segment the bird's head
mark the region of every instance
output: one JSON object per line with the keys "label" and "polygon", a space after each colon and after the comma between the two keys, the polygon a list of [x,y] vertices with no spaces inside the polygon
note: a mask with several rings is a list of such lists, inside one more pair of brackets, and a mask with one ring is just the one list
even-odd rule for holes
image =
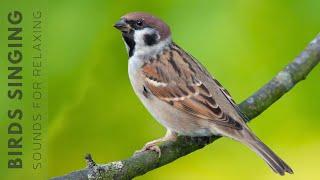
{"label": "bird's head", "polygon": [[135,51],[147,51],[151,49],[159,48],[159,46],[167,42],[171,41],[171,34],[170,29],[166,23],[159,19],[149,14],[145,13],[137,12],[129,13],[121,17],[121,19],[113,26],[122,32],[122,35],[128,50],[129,56],[133,55]]}

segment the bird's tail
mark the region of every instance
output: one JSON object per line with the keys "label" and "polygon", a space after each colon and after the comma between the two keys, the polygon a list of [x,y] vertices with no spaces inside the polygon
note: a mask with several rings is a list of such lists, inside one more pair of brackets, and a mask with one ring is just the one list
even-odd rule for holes
{"label": "bird's tail", "polygon": [[287,172],[288,173],[293,174],[293,170],[279,157],[268,147],[254,135],[249,132],[250,133],[252,138],[245,140],[245,142],[244,142],[248,147],[254,151],[265,160],[265,161],[273,170],[275,172],[281,175],[283,175]]}

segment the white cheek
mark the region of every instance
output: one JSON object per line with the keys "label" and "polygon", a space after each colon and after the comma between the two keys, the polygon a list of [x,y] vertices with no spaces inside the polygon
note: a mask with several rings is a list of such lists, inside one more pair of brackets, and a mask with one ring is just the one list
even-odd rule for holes
{"label": "white cheek", "polygon": [[[153,29],[149,28],[145,28],[140,30],[135,30],[134,35],[134,40],[136,44],[136,48],[139,49],[137,48],[143,47],[145,46],[144,37],[147,34],[153,34],[157,32]],[[159,36],[158,34],[158,38],[160,38]]]}
{"label": "white cheek", "polygon": [[[142,57],[150,56],[154,56],[163,50],[164,47],[171,43],[171,37],[169,37],[161,41],[158,40],[160,40],[160,36],[158,32],[153,29],[149,28],[145,28],[141,30],[136,30],[134,33],[135,48],[134,49],[134,56],[144,56]],[[157,35],[157,43],[150,46],[145,44],[144,38],[146,34],[153,34],[156,33]]]}
{"label": "white cheek", "polygon": [[146,28],[139,30],[135,30],[134,33],[133,38],[134,36],[134,41],[136,44],[136,46],[140,47],[145,45],[144,41],[143,37],[144,39],[144,35],[149,34],[155,33],[154,32],[154,30],[150,28]]}

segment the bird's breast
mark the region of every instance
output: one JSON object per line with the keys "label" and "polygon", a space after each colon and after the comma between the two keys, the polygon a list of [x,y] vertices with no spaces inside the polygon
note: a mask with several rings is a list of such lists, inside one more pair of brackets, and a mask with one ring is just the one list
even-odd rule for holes
{"label": "bird's breast", "polygon": [[167,103],[154,96],[148,89],[145,85],[145,78],[142,72],[142,67],[145,61],[134,56],[129,59],[128,70],[130,81],[133,88],[136,94],[145,107],[157,121],[168,129],[183,135],[196,136],[206,136],[211,135],[211,132],[204,123],[207,123],[207,121],[195,120],[195,117],[189,115],[181,112],[171,106]]}
{"label": "bird's breast", "polygon": [[137,56],[133,56],[129,59],[128,64],[128,73],[131,84],[136,94],[139,95],[139,90],[142,88],[143,84],[143,76],[141,72],[141,68],[143,64],[143,60],[136,57]]}

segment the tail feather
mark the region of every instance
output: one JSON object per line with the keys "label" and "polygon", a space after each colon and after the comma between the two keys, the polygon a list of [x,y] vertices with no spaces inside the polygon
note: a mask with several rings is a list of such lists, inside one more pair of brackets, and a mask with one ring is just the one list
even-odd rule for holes
{"label": "tail feather", "polygon": [[273,169],[273,171],[281,175],[283,175],[287,172],[288,173],[293,174],[293,170],[279,157],[268,147],[262,142],[259,139],[255,138],[255,140],[247,141],[247,143],[246,144],[259,155],[263,158],[268,165]]}

